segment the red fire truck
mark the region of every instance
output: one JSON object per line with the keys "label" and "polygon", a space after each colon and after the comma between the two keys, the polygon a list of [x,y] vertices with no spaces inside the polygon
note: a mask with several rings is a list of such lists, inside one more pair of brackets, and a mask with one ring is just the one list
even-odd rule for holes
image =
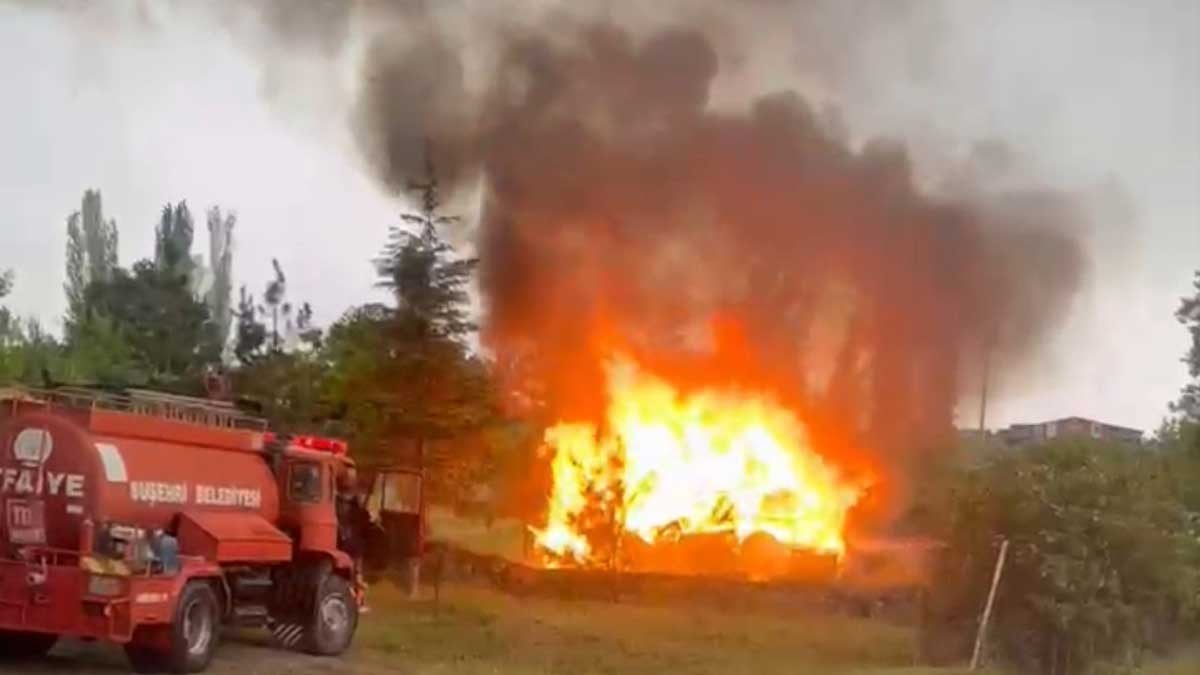
{"label": "red fire truck", "polygon": [[[362,597],[356,582],[357,561],[339,547],[338,478],[353,467],[344,443],[326,439],[268,434],[265,423],[222,403],[140,391],[114,394],[63,388],[48,392],[11,392],[0,398],[0,659],[36,657],[48,651],[62,635],[121,643],[136,671],[202,672],[211,661],[224,625],[269,627],[282,644],[320,655],[338,655],[348,648],[355,634]],[[419,522],[419,474],[397,472],[376,477],[375,484],[391,486],[392,495],[375,499],[376,512],[394,507],[408,512],[382,520]],[[419,536],[419,526],[406,534]]]}

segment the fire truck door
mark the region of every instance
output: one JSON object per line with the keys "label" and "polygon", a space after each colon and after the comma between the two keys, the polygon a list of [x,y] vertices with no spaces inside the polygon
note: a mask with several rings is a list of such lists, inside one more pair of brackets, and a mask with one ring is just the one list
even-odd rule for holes
{"label": "fire truck door", "polygon": [[368,540],[368,562],[375,566],[387,566],[391,563],[420,556],[423,544],[424,530],[422,480],[420,473],[408,470],[382,470],[375,476],[368,501],[368,509],[377,527]]}

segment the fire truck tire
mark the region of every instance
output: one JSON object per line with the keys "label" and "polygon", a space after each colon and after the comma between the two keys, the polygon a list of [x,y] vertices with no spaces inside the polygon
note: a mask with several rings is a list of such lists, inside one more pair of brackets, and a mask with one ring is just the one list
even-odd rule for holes
{"label": "fire truck tire", "polygon": [[357,627],[358,615],[358,605],[348,580],[340,576],[330,573],[320,584],[310,619],[305,629],[304,649],[311,654],[321,656],[336,656],[342,654],[350,646]]}
{"label": "fire truck tire", "polygon": [[0,660],[24,660],[38,658],[45,655],[58,642],[58,636],[49,634],[0,631]]}
{"label": "fire truck tire", "polygon": [[203,672],[211,662],[218,644],[221,616],[219,600],[211,585],[203,581],[191,581],[185,587],[179,598],[174,619],[170,627],[170,650],[164,655],[168,672],[183,674]]}

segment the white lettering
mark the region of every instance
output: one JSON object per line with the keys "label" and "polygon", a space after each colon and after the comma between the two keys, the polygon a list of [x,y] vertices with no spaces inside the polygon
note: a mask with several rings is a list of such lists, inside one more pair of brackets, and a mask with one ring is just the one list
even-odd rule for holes
{"label": "white lettering", "polygon": [[0,494],[37,495],[47,494],[53,496],[64,495],[75,498],[83,498],[85,490],[85,476],[78,474],[58,473],[29,468],[9,468],[0,469]]}
{"label": "white lettering", "polygon": [[260,490],[234,487],[218,487],[199,484],[196,488],[196,505],[225,506],[252,509],[260,508],[262,504],[262,495]]}
{"label": "white lettering", "polygon": [[188,485],[184,483],[170,483],[139,481],[129,482],[130,488],[130,496],[133,501],[155,504],[186,504],[188,500]]}
{"label": "white lettering", "polygon": [[63,484],[67,478],[67,474],[57,474],[53,472],[47,472],[47,477],[49,492],[50,495],[54,496],[60,494]]}
{"label": "white lettering", "polygon": [[28,469],[24,469],[20,473],[16,486],[15,492],[18,494],[34,494],[37,492],[35,488],[33,479],[34,475],[32,471]]}
{"label": "white lettering", "polygon": [[82,499],[84,495],[84,476],[76,474],[72,474],[67,477],[66,484],[66,496],[70,498]]}

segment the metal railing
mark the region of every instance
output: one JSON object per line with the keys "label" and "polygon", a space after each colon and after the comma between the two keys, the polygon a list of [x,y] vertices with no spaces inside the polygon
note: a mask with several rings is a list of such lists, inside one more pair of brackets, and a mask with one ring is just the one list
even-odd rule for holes
{"label": "metal railing", "polygon": [[145,390],[131,389],[121,394],[79,387],[62,387],[46,390],[18,387],[4,392],[14,405],[20,402],[43,404],[49,409],[55,406],[77,410],[104,410],[151,417],[204,426],[255,431],[266,431],[267,420],[244,414],[230,403]]}

